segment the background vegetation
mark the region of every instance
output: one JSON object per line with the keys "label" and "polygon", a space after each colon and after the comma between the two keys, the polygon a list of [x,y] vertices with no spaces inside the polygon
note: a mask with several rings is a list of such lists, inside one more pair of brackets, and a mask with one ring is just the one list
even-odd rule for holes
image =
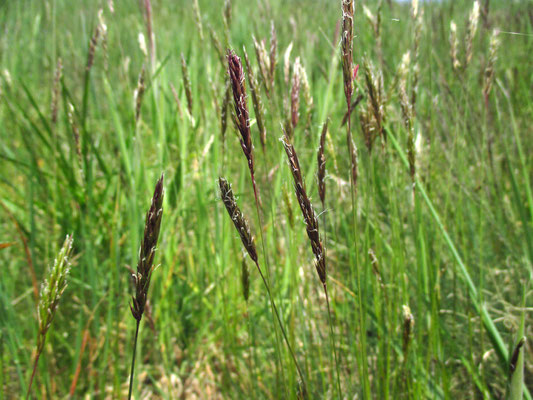
{"label": "background vegetation", "polygon": [[[304,376],[310,398],[338,398],[332,342],[337,350],[340,384],[345,398],[503,398],[508,389],[509,362],[525,318],[525,336],[531,337],[533,301],[529,284],[533,265],[533,198],[532,193],[533,121],[533,3],[529,1],[482,1],[476,36],[471,39],[472,59],[466,66],[471,1],[421,2],[418,18],[413,18],[410,4],[365,2],[373,16],[365,15],[362,2],[355,2],[354,62],[360,65],[355,94],[364,96],[352,115],[352,131],[359,159],[357,193],[352,197],[345,126],[340,126],[346,112],[340,47],[341,1],[152,1],[150,19],[143,1],[0,1],[0,377],[0,399],[20,398],[28,388],[37,336],[37,304],[40,287],[67,234],[73,234],[72,265],[67,287],[49,331],[32,390],[34,398],[124,398],[127,392],[135,322],[128,308],[132,292],[131,269],[135,269],[147,210],[157,178],[165,172],[164,212],[146,314],[140,331],[134,388],[135,398],[294,398],[298,395],[296,369],[273,321],[267,294],[220,200],[217,177],[227,177],[256,238],[261,265],[268,271],[272,292]],[[227,64],[217,51],[214,36],[223,50],[228,44],[242,58],[244,44],[257,79],[260,75],[252,37],[270,46],[272,20],[277,40],[275,81],[269,98],[261,85],[267,146],[261,147],[251,95],[248,99],[263,223],[259,222],[246,163],[228,107],[227,132],[222,135],[222,111],[226,96]],[[297,56],[308,79],[308,93],[303,80],[293,141],[325,244],[333,331],[332,341],[325,298],[316,271],[280,136],[289,112]],[[361,126],[361,113],[370,110],[366,74],[383,75],[382,109],[389,140],[376,139],[370,153]],[[401,83],[410,94],[417,87],[413,118],[416,189],[405,162],[409,133],[401,107]],[[323,123],[328,119],[325,208],[320,204],[316,180],[316,152]],[[460,67],[453,68],[450,21],[456,21]],[[533,387],[532,349],[525,344],[525,386]],[[245,302],[241,277],[244,262],[250,269],[250,298]],[[415,53],[417,21],[421,22],[418,57]],[[495,28],[500,46],[490,47]],[[154,49],[150,45],[148,26],[153,28]],[[138,82],[144,67],[144,85]]]}

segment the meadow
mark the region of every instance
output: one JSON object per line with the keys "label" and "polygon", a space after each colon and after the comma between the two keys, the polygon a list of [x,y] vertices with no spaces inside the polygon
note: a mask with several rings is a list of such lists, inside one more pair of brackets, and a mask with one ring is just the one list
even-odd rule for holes
{"label": "meadow", "polygon": [[0,0],[0,395],[0,399],[364,399],[530,399],[533,388],[533,348],[526,339],[533,337],[533,302],[531,280],[533,269],[533,2],[500,0],[419,2],[330,0],[120,1]]}

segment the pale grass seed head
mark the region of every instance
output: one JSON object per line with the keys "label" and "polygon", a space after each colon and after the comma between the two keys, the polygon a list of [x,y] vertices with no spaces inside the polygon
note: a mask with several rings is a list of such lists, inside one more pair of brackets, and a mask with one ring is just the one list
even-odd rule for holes
{"label": "pale grass seed head", "polygon": [[148,52],[145,37],[143,33],[141,32],[139,32],[138,37],[138,41],[139,47],[141,51],[144,55],[146,57],[148,57]]}
{"label": "pale grass seed head", "polygon": [[264,87],[268,98],[270,96],[271,84],[272,80],[270,76],[271,66],[270,56],[266,49],[265,41],[261,40],[259,41],[253,36],[254,47],[259,68],[259,75],[260,81]]}
{"label": "pale grass seed head", "polygon": [[494,29],[491,35],[490,39],[488,60],[487,65],[484,72],[484,83],[483,92],[484,98],[486,103],[488,103],[488,98],[492,88],[494,80],[495,72],[495,66],[497,59],[498,54],[498,49],[500,45],[499,32],[497,29]]}
{"label": "pale grass seed head", "polygon": [[52,322],[61,297],[67,286],[67,277],[69,273],[71,265],[70,260],[72,251],[73,239],[72,235],[67,235],[62,247],[57,256],[53,264],[48,271],[47,276],[41,288],[40,296],[38,306],[39,341],[43,340]]}
{"label": "pale grass seed head", "polygon": [[201,14],[198,2],[198,0],[193,0],[193,4],[192,4],[194,15],[195,24],[196,24],[199,33],[200,41],[203,42],[204,40],[203,26],[202,21]]}
{"label": "pale grass seed head", "polygon": [[475,37],[477,31],[479,18],[480,14],[480,6],[479,1],[476,0],[473,5],[469,18],[466,36],[466,41],[465,64],[465,69],[469,65],[472,58],[473,50],[473,41]]}
{"label": "pale grass seed head", "polygon": [[284,80],[286,85],[288,86],[290,78],[290,58],[292,50],[293,45],[292,41],[288,46],[284,53],[284,70],[283,68],[284,74]]}
{"label": "pale grass seed head", "polygon": [[410,342],[415,321],[410,308],[408,305],[402,305],[403,327],[403,349],[404,357],[406,357]]}
{"label": "pale grass seed head", "polygon": [[458,71],[461,66],[458,55],[458,51],[459,43],[457,33],[457,27],[456,23],[452,20],[450,24],[450,55],[454,71]]}
{"label": "pale grass seed head", "polygon": [[306,120],[306,124],[305,128],[306,132],[310,128],[312,121],[312,114],[314,106],[314,103],[309,82],[307,74],[305,69],[302,64],[300,67],[300,74],[302,91],[305,104]]}

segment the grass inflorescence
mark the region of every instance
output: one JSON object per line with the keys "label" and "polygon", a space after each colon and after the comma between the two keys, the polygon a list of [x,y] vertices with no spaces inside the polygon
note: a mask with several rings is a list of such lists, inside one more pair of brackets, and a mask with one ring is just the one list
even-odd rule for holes
{"label": "grass inflorescence", "polygon": [[[0,204],[0,399],[29,398],[375,399],[531,398],[531,276],[533,269],[532,102],[529,51],[533,40],[528,2],[490,1],[292,1],[198,0],[182,3],[163,0],[76,2],[3,2],[0,47]],[[146,193],[154,193],[149,209]]]}

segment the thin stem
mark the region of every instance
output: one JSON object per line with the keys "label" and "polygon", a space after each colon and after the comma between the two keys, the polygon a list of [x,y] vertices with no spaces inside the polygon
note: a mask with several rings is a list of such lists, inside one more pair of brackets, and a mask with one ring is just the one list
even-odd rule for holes
{"label": "thin stem", "polygon": [[[371,398],[370,395],[368,381],[368,375],[366,363],[365,338],[365,334],[363,328],[363,307],[361,299],[361,287],[360,270],[358,264],[357,240],[356,223],[356,204],[355,200],[356,184],[354,181],[353,173],[350,174],[351,192],[353,234],[353,241],[355,248],[355,265],[358,295],[359,317],[359,327],[361,336],[360,353],[362,368],[362,376],[365,398]],[[353,151],[352,146],[351,119],[351,107],[350,100],[347,100],[348,115],[347,126],[347,144],[349,153],[350,160],[352,156],[351,151]],[[352,257],[350,255],[350,262],[352,261]]]}
{"label": "thin stem", "polygon": [[132,359],[130,377],[128,400],[131,400],[133,384],[134,371],[136,355],[136,351],[138,335],[140,323],[140,320],[137,320],[136,327],[134,342]]}
{"label": "thin stem", "polygon": [[323,287],[326,298],[328,313],[328,319],[330,330],[331,345],[333,349],[336,370],[337,380],[337,387],[339,396],[339,400],[343,398],[340,381],[339,365],[337,356],[333,326],[332,318],[331,315],[331,311],[328,292],[327,290],[327,286],[324,282]]}
{"label": "thin stem", "polygon": [[297,360],[295,354],[289,341],[285,331],[279,314],[270,290],[270,288],[262,272],[258,262],[255,262],[257,268],[259,272],[264,284],[268,294],[272,308],[276,317],[281,331],[288,348],[290,354],[294,362],[301,381],[303,390],[304,398],[308,397],[307,396],[307,388],[304,377]]}
{"label": "thin stem", "polygon": [[44,347],[44,343],[45,337],[44,337],[41,344],[40,342],[38,345],[34,363],[32,373],[28,387],[27,395],[26,396],[26,400],[30,399],[31,388],[35,377],[39,359],[41,354]]}
{"label": "thin stem", "polygon": [[[260,208],[260,203],[258,191],[256,185],[254,172],[250,168],[250,175],[254,192],[255,203],[256,207],[257,216],[259,224],[259,230],[263,254],[265,261],[267,275],[267,279],[266,281],[259,267],[256,260],[256,264],[262,277],[270,297],[272,310],[274,311],[274,308],[271,294],[270,293],[270,276],[268,258],[264,239],[262,230],[263,224],[262,214]],[[278,333],[275,328],[276,346],[276,354],[277,352],[279,366],[281,367],[281,354],[279,346],[279,340]]]}
{"label": "thin stem", "polygon": [[251,390],[252,397],[255,398],[255,387],[254,383],[258,382],[257,381],[256,376],[256,353],[254,352],[254,348],[255,342],[252,324],[249,307],[248,301],[246,301],[246,306],[247,322],[250,340],[250,354],[251,352],[250,361],[250,366],[252,378],[252,381],[250,382]]}

